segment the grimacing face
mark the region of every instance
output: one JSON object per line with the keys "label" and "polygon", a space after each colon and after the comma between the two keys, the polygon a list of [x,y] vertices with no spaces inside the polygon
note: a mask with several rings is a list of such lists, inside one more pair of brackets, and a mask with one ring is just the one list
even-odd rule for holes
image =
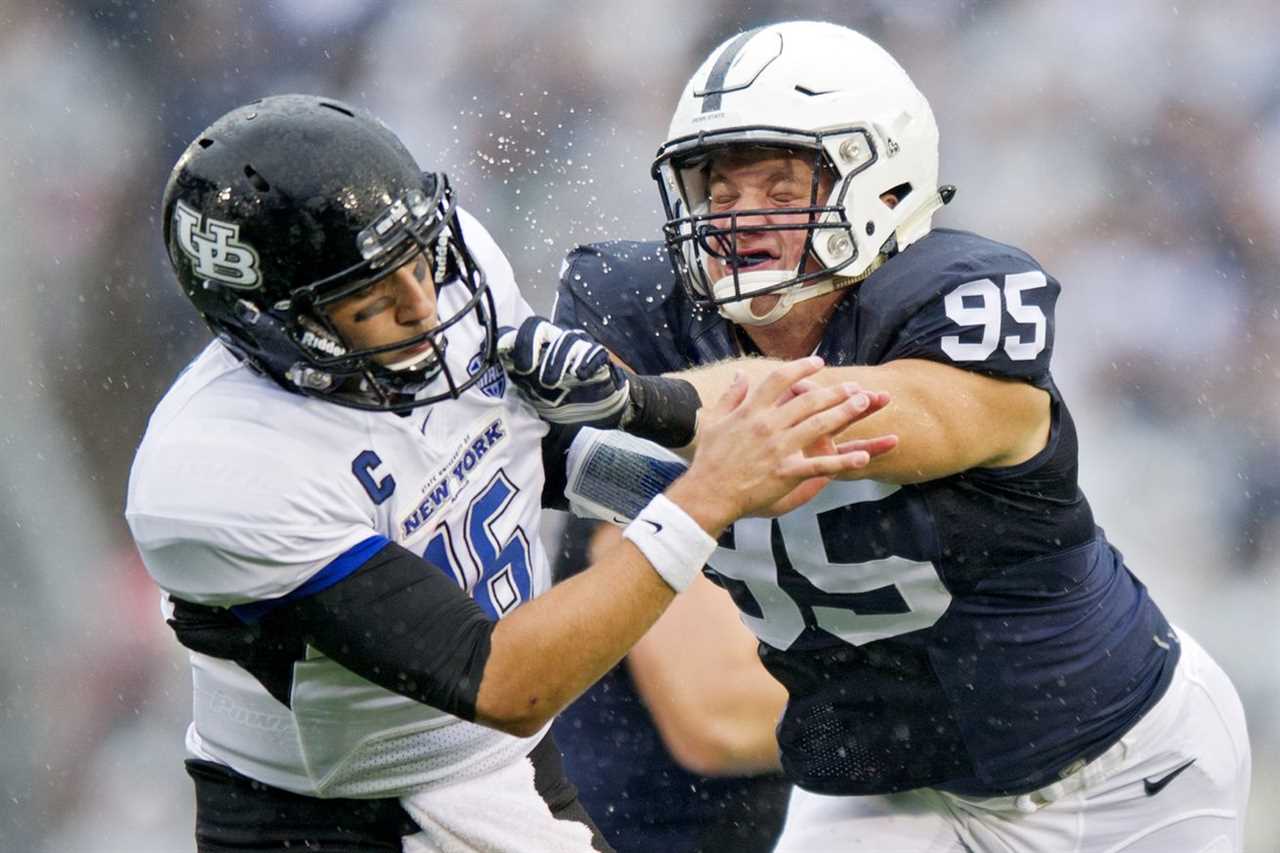
{"label": "grimacing face", "polygon": [[[432,329],[438,324],[436,290],[424,254],[420,254],[362,290],[328,307],[329,318],[348,346],[355,350],[383,346],[419,335]],[[372,356],[381,366],[401,368],[411,365],[433,351],[430,342],[426,340],[413,346]]]}
{"label": "grimacing face", "polygon": [[[795,271],[802,260],[807,233],[801,229],[772,231],[751,229],[753,225],[807,224],[810,216],[805,213],[787,213],[787,208],[808,208],[812,203],[813,155],[808,153],[789,154],[782,150],[751,149],[746,151],[726,152],[712,158],[707,175],[710,214],[721,214],[744,210],[769,209],[773,211],[738,219],[737,255],[746,261],[738,266],[739,273],[763,270]],[[708,262],[708,271],[713,281],[732,274],[734,269],[724,260],[712,258]],[[817,203],[822,203],[832,190],[833,178],[824,170],[819,177]],[[812,269],[813,260],[808,258],[805,271]],[[727,255],[730,247],[720,247]]]}

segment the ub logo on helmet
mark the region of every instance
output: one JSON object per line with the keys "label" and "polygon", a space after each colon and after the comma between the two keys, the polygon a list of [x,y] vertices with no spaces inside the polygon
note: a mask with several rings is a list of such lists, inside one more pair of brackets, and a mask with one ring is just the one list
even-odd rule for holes
{"label": "ub logo on helmet", "polygon": [[202,224],[199,212],[178,201],[174,207],[172,227],[175,239],[182,250],[193,262],[195,271],[202,278],[215,280],[233,288],[254,290],[260,283],[258,254],[251,245],[238,241],[239,225],[209,218]]}

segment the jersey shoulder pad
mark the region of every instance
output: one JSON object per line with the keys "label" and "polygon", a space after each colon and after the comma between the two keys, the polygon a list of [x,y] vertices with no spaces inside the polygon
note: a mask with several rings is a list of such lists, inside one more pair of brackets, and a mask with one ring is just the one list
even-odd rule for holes
{"label": "jersey shoulder pad", "polygon": [[510,261],[495,240],[481,223],[465,210],[459,208],[457,212],[467,246],[483,272],[494,301],[498,325],[517,326],[531,312],[518,288]]}
{"label": "jersey shoulder pad", "polygon": [[363,418],[368,416],[286,392],[246,371],[224,377],[191,396],[176,416],[150,425],[133,463],[127,495],[126,518],[147,569],[163,590],[198,603],[226,606],[286,595],[348,550],[376,535],[371,511],[359,500],[359,486],[339,448],[348,446],[327,416]]}
{"label": "jersey shoulder pad", "polygon": [[612,241],[575,247],[568,255],[562,267],[554,317],[558,324],[580,328],[592,335],[638,373],[654,373],[682,369],[688,362],[682,355],[685,344],[709,318],[695,311],[673,271],[664,245],[658,241]]}
{"label": "jersey shoulder pad", "polygon": [[679,300],[683,294],[671,268],[665,248],[661,242],[617,240],[577,246],[568,253],[562,265],[560,279],[560,293],[573,296],[582,306],[592,309],[595,313],[622,316],[655,311],[672,298]]}
{"label": "jersey shoulder pad", "polygon": [[861,363],[875,364],[902,358],[923,358],[990,375],[1047,383],[1054,336],[1054,310],[1060,287],[1031,256],[1018,249],[966,232],[938,229],[891,260],[858,287],[858,348]]}

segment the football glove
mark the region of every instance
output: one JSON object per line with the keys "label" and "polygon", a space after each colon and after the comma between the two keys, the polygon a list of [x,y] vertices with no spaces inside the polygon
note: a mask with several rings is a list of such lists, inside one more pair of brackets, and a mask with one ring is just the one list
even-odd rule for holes
{"label": "football glove", "polygon": [[639,376],[614,365],[607,350],[585,332],[562,328],[543,318],[532,315],[517,328],[503,327],[498,334],[498,355],[517,388],[545,421],[558,424],[622,430],[669,448],[687,447],[695,438],[697,413],[702,404],[695,388],[683,379],[659,376]]}
{"label": "football glove", "polygon": [[505,327],[499,330],[498,354],[513,382],[543,419],[552,423],[590,426],[603,429],[620,428],[631,405],[630,385],[627,374],[612,362],[606,349],[584,332],[560,327],[541,317],[533,316],[526,319],[519,328]]}

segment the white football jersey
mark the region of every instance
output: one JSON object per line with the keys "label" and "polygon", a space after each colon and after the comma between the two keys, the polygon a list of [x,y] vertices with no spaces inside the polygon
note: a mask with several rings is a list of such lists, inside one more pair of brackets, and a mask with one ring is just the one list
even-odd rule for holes
{"label": "white football jersey", "polygon": [[[278,598],[296,590],[342,554],[370,555],[390,539],[450,573],[494,619],[550,587],[550,570],[538,533],[543,476],[540,443],[548,428],[518,396],[499,366],[460,397],[401,414],[365,412],[288,392],[248,369],[215,340],[184,372],[156,408],[133,464],[125,513],[148,571],[167,595],[222,608]],[[194,711],[187,741],[193,755],[222,763],[263,783],[304,794],[331,797],[396,797],[437,783],[472,776],[524,757],[542,736],[516,739],[380,688],[308,647],[306,659],[294,665],[290,708],[276,700],[252,675],[233,662],[192,652]],[[467,242],[488,277],[500,325],[517,326],[531,311],[516,288],[509,263],[481,225],[460,213]],[[484,336],[479,322],[465,318],[449,330],[446,357],[455,376],[465,376]],[[469,296],[464,287],[450,284],[437,295],[442,317],[458,309]]]}

